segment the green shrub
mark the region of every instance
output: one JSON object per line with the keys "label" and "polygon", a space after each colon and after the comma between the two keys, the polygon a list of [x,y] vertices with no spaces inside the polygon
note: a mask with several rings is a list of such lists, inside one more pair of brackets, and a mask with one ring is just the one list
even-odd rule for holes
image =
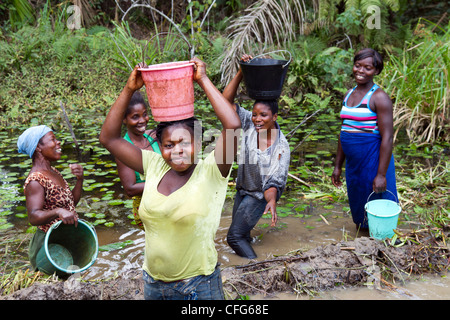
{"label": "green shrub", "polygon": [[36,27],[23,27],[17,32],[7,35],[6,39],[0,41],[0,109],[0,121],[2,125],[8,123],[40,123],[53,124],[60,121],[58,116],[60,101],[66,104],[69,112],[76,112],[82,109],[97,113],[102,111],[113,103],[114,99],[119,93],[126,79],[121,78],[111,59],[111,49],[108,42],[104,41],[105,33],[99,33],[88,35],[83,28],[74,32],[67,29],[63,32],[52,31],[46,28],[42,24]]}
{"label": "green shrub", "polygon": [[389,59],[382,74],[382,85],[394,100],[394,125],[399,129],[404,127],[411,142],[418,144],[430,143],[440,138],[446,140],[450,139],[448,120],[450,116],[449,108],[450,92],[449,60],[450,42],[450,29],[431,31],[437,27],[425,28],[424,24],[418,23],[413,40],[406,43],[403,49],[388,53]]}

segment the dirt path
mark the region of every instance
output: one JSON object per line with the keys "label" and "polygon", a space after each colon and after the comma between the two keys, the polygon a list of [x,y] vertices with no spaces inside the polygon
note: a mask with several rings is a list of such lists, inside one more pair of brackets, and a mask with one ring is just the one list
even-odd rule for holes
{"label": "dirt path", "polygon": [[[448,270],[450,259],[450,249],[441,237],[435,237],[428,229],[407,234],[401,237],[402,241],[394,246],[366,237],[361,237],[351,241],[345,241],[319,246],[304,252],[299,251],[289,255],[243,265],[223,267],[222,274],[226,299],[235,299],[240,296],[249,295],[256,295],[268,296],[283,292],[287,292],[312,295],[320,291],[329,290],[341,285],[352,286],[360,286],[368,282],[379,288],[389,286],[393,287],[395,283],[409,280],[412,275],[443,272]],[[109,280],[99,281],[79,281],[75,278],[48,284],[36,283],[30,287],[0,298],[4,300],[138,300],[143,299],[143,288],[141,268],[120,275]]]}

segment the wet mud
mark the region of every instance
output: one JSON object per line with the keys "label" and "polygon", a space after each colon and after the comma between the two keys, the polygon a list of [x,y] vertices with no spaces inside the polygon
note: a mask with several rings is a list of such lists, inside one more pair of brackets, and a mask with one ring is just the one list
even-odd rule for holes
{"label": "wet mud", "polygon": [[[350,217],[343,215],[316,216],[305,219],[289,217],[281,218],[276,228],[264,227],[264,218],[252,234],[254,241],[253,246],[259,258],[253,260],[244,259],[235,255],[226,243],[226,232],[231,218],[225,213],[217,234],[216,241],[226,299],[234,299],[249,296],[255,299],[314,297],[320,293],[339,288],[358,288],[370,286],[382,290],[404,284],[418,275],[431,274],[438,274],[447,270],[450,259],[450,250],[441,238],[434,236],[431,230],[414,231],[398,228],[402,235],[396,243],[390,243],[373,239],[366,233],[360,232],[354,227]],[[98,232],[100,245],[121,241],[132,240],[133,244],[122,249],[99,253],[96,263],[84,274],[71,276],[68,280],[46,284],[36,283],[30,287],[0,298],[7,300],[143,300],[142,268],[144,243],[144,233],[136,228],[117,230],[113,233],[107,230],[99,228]]]}

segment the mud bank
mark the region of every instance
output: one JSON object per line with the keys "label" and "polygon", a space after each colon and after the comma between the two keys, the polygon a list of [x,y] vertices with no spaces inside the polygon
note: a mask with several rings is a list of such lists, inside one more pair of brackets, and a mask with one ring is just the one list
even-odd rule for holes
{"label": "mud bank", "polygon": [[422,274],[446,272],[449,266],[450,258],[449,249],[446,244],[428,233],[414,233],[406,237],[404,241],[393,245],[367,237],[358,238],[352,241],[344,241],[334,244],[325,245],[303,252],[298,252],[292,255],[230,268],[225,268],[222,272],[225,292],[231,300],[241,295],[255,295],[270,296],[282,292],[313,295],[321,291],[328,290],[343,286],[352,287],[370,284],[376,288],[389,287],[394,287],[396,283],[404,284],[414,276]]}
{"label": "mud bank", "polygon": [[7,296],[0,297],[0,300],[144,300],[143,289],[142,270],[133,270],[109,280],[89,281],[80,281],[79,277],[72,276],[64,281],[59,281],[51,283],[35,283],[31,286],[13,293]]}
{"label": "mud bank", "polygon": [[[450,259],[450,250],[446,243],[428,231],[416,232],[405,235],[393,245],[367,237],[362,237],[349,241],[343,241],[314,248],[304,252],[298,251],[292,254],[262,261],[257,261],[242,265],[223,267],[222,275],[226,299],[234,299],[246,295],[254,295],[269,297],[284,292],[312,295],[325,290],[331,290],[337,287],[355,287],[371,284],[376,288],[380,288],[406,282],[413,276],[429,273],[440,273],[448,270]],[[125,273],[108,280],[99,280],[81,281],[73,276],[67,280],[48,284],[36,283],[28,288],[20,290],[8,296],[0,297],[1,300],[143,300],[143,291],[142,272],[140,268]]]}

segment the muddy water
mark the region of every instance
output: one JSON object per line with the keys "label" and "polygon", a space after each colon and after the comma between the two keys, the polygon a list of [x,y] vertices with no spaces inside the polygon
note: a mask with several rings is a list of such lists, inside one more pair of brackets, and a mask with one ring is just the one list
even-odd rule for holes
{"label": "muddy water", "polygon": [[407,284],[390,289],[385,289],[381,290],[367,287],[361,288],[337,289],[338,290],[323,292],[315,299],[339,300],[393,300],[446,300],[450,299],[450,278],[437,276],[427,275],[415,281],[408,282]]}
{"label": "muddy water", "polygon": [[[354,238],[359,235],[350,217],[340,203],[333,203],[333,209],[326,209],[317,201],[312,207],[304,211],[294,211],[305,215],[280,217],[276,228],[265,227],[271,222],[267,219],[262,219],[252,234],[254,241],[253,247],[258,255],[257,260],[265,260],[297,250],[307,250],[320,245]],[[106,214],[107,219],[114,222],[114,227],[96,226],[100,246],[120,242],[132,241],[134,243],[118,250],[99,252],[98,258],[93,266],[82,277],[86,279],[107,279],[118,273],[141,268],[143,262],[144,232],[131,225],[127,217],[131,210],[122,207],[108,205],[108,199],[104,198],[106,192],[98,188],[86,192],[77,209],[84,214],[92,211]],[[373,290],[367,288],[338,290],[322,293],[314,299],[450,299],[450,279],[435,277],[425,277],[424,280],[414,281],[393,292]],[[222,266],[246,264],[248,260],[236,256],[226,243],[226,234],[231,221],[232,200],[227,199],[220,226],[216,238],[216,245]],[[9,206],[7,195],[14,195],[14,199],[9,201],[15,207],[19,206],[24,207],[24,201],[14,200],[22,194],[19,187],[9,188],[7,184],[17,182],[20,187],[23,183],[23,179],[18,181],[10,174],[19,172],[21,178],[29,168],[29,164],[22,162],[24,158],[9,160],[9,164],[1,169],[2,186],[6,191],[1,195]],[[104,162],[106,155],[93,164],[87,163],[85,170],[88,179],[97,182],[114,182],[118,175],[110,165],[110,160]],[[29,226],[27,220],[8,214],[8,221],[14,224],[16,230],[25,231]],[[112,187],[103,188],[114,192],[110,199],[123,198],[123,193],[115,182]],[[274,299],[311,299],[308,297],[297,297],[292,294],[278,294]],[[290,196],[296,198],[301,191],[291,189]],[[13,147],[8,146],[11,150],[0,148],[3,154],[12,153]],[[294,159],[293,166],[301,165]],[[110,177],[103,177],[103,173],[109,173]],[[266,299],[270,297],[257,297],[253,299]],[[7,212],[6,205],[1,211]],[[96,219],[85,218],[92,222]],[[21,167],[12,167],[13,163]],[[295,209],[299,208],[296,200]],[[400,230],[405,225],[399,225]],[[5,202],[0,201],[2,207]]]}
{"label": "muddy water", "polygon": [[[257,261],[265,260],[294,251],[300,250],[305,251],[320,245],[340,241],[344,237],[355,238],[358,233],[349,216],[342,212],[338,206],[334,216],[330,216],[321,218],[319,212],[306,218],[290,217],[279,218],[277,226],[272,228],[264,225],[270,223],[269,219],[262,219],[252,232],[253,247],[258,256]],[[133,244],[117,250],[100,252],[96,262],[90,269],[89,273],[83,277],[90,278],[106,278],[113,276],[115,272],[122,272],[142,265],[143,260],[144,240],[144,232],[136,227],[126,224],[112,228],[100,226],[96,228],[100,246],[112,243],[124,243],[131,240]],[[216,245],[220,263],[224,266],[247,264],[250,260],[237,256],[227,244],[226,239],[228,228],[231,223],[231,206],[229,202],[222,216],[220,225],[216,235]]]}
{"label": "muddy water", "polygon": [[[292,217],[279,218],[276,228],[265,227],[265,223],[270,223],[269,219],[262,219],[252,232],[253,246],[258,256],[258,261],[274,258],[276,256],[299,250],[305,251],[320,245],[337,242],[344,239],[352,239],[359,236],[368,236],[356,229],[349,215],[343,211],[341,206],[336,205],[334,211],[325,217],[325,212],[318,210],[306,218]],[[306,296],[299,296],[289,293],[282,293],[269,297],[257,296],[249,297],[253,299],[281,299],[285,300],[298,299],[352,300],[359,299],[363,300],[406,299],[450,299],[450,278],[435,276],[424,276],[417,280],[406,283],[390,290],[375,289],[371,287],[353,288],[342,288],[331,291],[322,292],[313,298]],[[130,241],[134,243],[121,249],[99,253],[96,263],[82,276],[86,279],[111,278],[116,274],[142,267],[144,245],[144,231],[127,224],[112,229],[100,226],[96,228],[100,246],[112,243]],[[246,264],[251,261],[236,256],[226,242],[226,234],[231,221],[231,206],[229,202],[222,216],[221,223],[216,236],[216,246],[219,256],[219,260],[223,267]],[[400,231],[403,226],[399,225]]]}

